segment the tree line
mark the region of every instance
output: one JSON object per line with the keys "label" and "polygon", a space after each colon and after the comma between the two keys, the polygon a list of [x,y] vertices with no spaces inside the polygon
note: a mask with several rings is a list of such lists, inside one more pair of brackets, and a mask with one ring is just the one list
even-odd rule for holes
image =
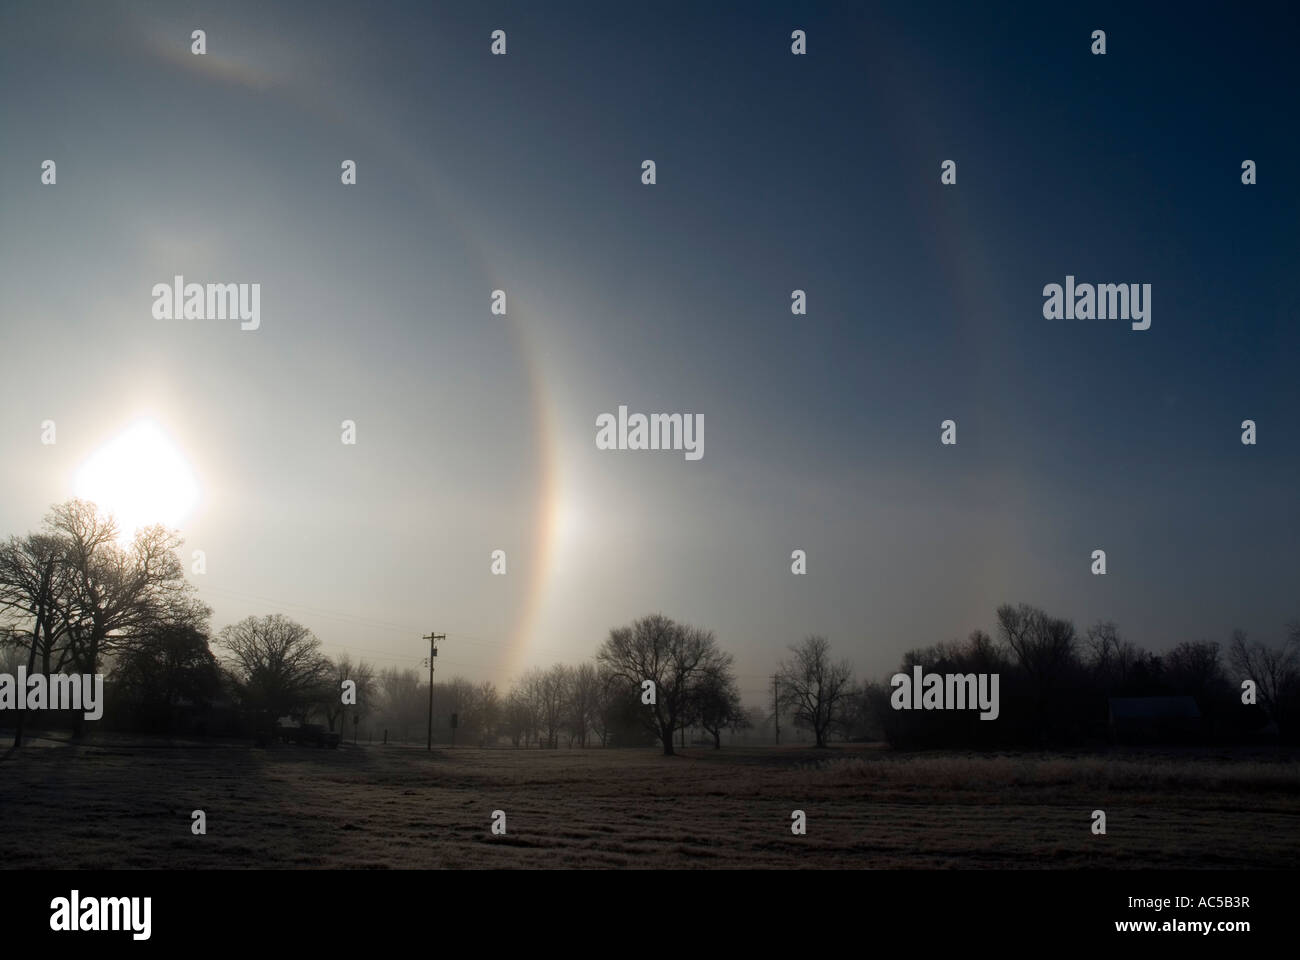
{"label": "tree line", "polygon": [[[999,675],[1002,705],[997,722],[981,722],[974,711],[900,711],[893,709],[889,679],[856,681],[850,661],[833,657],[828,638],[810,635],[791,647],[776,672],[773,705],[743,704],[731,654],[721,649],[713,632],[653,614],[612,629],[589,662],[532,669],[502,693],[492,682],[474,683],[458,677],[431,686],[436,741],[538,748],[659,745],[667,755],[694,730],[718,749],[724,734],[771,723],[809,732],[819,748],[835,740],[881,739],[906,747],[1084,743],[1106,734],[1106,703],[1113,697],[1187,696],[1194,699],[1211,735],[1220,739],[1240,736],[1270,720],[1283,738],[1295,738],[1300,717],[1300,624],[1292,624],[1281,647],[1269,647],[1234,630],[1225,648],[1211,641],[1184,642],[1162,656],[1143,651],[1108,621],[1078,632],[1072,622],[1031,606],[1005,604],[996,611],[996,637],[977,629],[964,640],[914,649],[903,655],[899,671]],[[265,736],[281,718],[318,722],[352,736],[420,742],[428,733],[431,687],[416,669],[383,669],[344,655],[328,657],[310,629],[280,614],[250,617],[211,633],[211,612],[184,577],[177,535],[160,527],[143,528],[124,546],[114,521],[83,500],[54,506],[38,533],[12,537],[0,547],[0,671],[106,673],[105,727],[177,735]],[[1254,683],[1256,704],[1242,704],[1241,680]],[[14,743],[20,746],[29,717],[17,711]],[[76,714],[66,719],[79,734],[84,721]]]}
{"label": "tree line", "polygon": [[1228,741],[1250,738],[1265,728],[1284,741],[1300,739],[1300,621],[1288,624],[1279,646],[1249,639],[1243,630],[1232,630],[1226,644],[1208,640],[1183,641],[1164,654],[1153,653],[1124,638],[1115,622],[1101,621],[1080,632],[1069,619],[1056,617],[1025,603],[1001,605],[996,612],[996,637],[976,629],[963,641],[943,643],[906,652],[899,667],[906,674],[919,664],[928,672],[948,674],[999,673],[1002,710],[998,722],[984,722],[972,711],[893,711],[887,681],[864,684],[855,698],[856,714],[848,721],[854,730],[903,746],[1015,745],[1030,746],[1085,744],[1113,734],[1107,709],[1113,698],[1192,698],[1199,716],[1194,733],[1181,734],[1189,739]]}
{"label": "tree line", "polygon": [[[345,733],[365,720],[370,738],[379,729],[405,741],[427,730],[431,689],[416,670],[376,669],[345,654],[329,658],[310,629],[283,615],[252,616],[211,633],[211,612],[184,578],[179,535],[160,526],[141,529],[125,544],[115,521],[87,501],[74,499],[52,508],[38,533],[11,537],[0,546],[0,672],[107,674],[104,727],[181,735],[265,735],[279,720],[318,721]],[[515,746],[641,745],[666,732],[666,752],[672,752],[671,734],[690,725],[710,731],[719,743],[722,729],[746,725],[728,655],[720,653],[711,634],[655,617],[614,632],[595,662],[531,670],[502,695],[492,682],[475,684],[460,678],[432,685],[432,704],[439,740],[445,742],[453,713],[461,742],[488,744],[503,738]],[[20,746],[31,717],[22,708],[14,713],[14,744]],[[643,679],[654,679],[660,690],[648,706],[641,703]],[[76,713],[66,718],[43,716],[41,725],[64,719],[80,735],[84,721]],[[341,695],[350,680],[351,696]]]}

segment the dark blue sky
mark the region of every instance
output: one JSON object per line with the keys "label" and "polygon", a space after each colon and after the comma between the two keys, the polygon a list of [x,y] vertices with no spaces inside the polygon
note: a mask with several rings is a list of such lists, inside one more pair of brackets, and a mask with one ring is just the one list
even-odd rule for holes
{"label": "dark blue sky", "polygon": [[[588,657],[609,627],[655,609],[712,627],[738,658],[751,697],[787,643],[816,630],[868,672],[889,672],[904,650],[991,627],[998,602],[1026,600],[1087,625],[1111,617],[1132,640],[1156,649],[1242,627],[1271,641],[1299,611],[1297,242],[1296,9],[1193,5],[994,8],[964,4],[7,4],[0,12],[0,315],[9,370],[0,417],[4,532],[32,529],[89,454],[139,416],[161,423],[193,464],[204,498],[181,529],[210,559],[200,588],[223,622],[280,609],[311,625],[332,650],[348,647],[385,665],[415,665],[422,631],[446,629],[451,670],[502,680],[529,664]],[[263,327],[152,318],[150,288],[177,273],[199,282],[261,282]],[[705,457],[595,450],[595,417],[618,408],[705,415]],[[1122,320],[1044,320],[1042,288],[1070,274],[1080,282],[1152,284],[1152,328],[1136,333]],[[512,558],[507,577],[491,577],[487,555],[499,547]],[[493,288],[508,291],[508,318],[487,312]],[[40,446],[38,424],[58,420],[58,447]],[[808,577],[789,574],[793,548],[809,551]],[[957,420],[958,445],[939,445],[939,421]],[[358,161],[358,186],[339,185],[341,160]],[[40,186],[40,161],[58,161],[58,185]],[[341,419],[358,422],[357,446],[339,445]],[[809,315],[790,315],[792,289],[808,291]],[[1088,573],[1094,548],[1108,551],[1107,577]],[[508,55],[488,54],[494,28],[508,31]],[[208,55],[188,53],[193,28],[207,30]],[[1239,443],[1244,418],[1259,423],[1258,446]],[[790,55],[794,28],[808,32],[808,55]],[[957,185],[940,185],[940,162],[957,161]],[[1090,55],[1092,30],[1107,31],[1107,55]],[[658,184],[640,184],[642,160],[656,160]],[[1258,163],[1258,185],[1241,185],[1244,159]]]}

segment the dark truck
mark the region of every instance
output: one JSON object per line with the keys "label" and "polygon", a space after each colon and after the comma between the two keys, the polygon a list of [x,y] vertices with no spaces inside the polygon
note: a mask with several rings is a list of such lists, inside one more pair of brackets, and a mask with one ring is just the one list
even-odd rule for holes
{"label": "dark truck", "polygon": [[337,749],[341,741],[341,734],[329,731],[321,724],[292,724],[278,723],[276,727],[277,737],[283,742],[306,746],[328,747]]}

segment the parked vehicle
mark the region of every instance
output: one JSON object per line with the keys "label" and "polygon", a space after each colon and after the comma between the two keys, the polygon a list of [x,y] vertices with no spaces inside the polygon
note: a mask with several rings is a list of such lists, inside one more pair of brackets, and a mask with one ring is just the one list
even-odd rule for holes
{"label": "parked vehicle", "polygon": [[341,741],[341,734],[332,731],[328,731],[323,724],[309,724],[285,723],[283,719],[276,724],[277,735],[283,743],[290,743],[307,746],[326,747],[337,749]]}

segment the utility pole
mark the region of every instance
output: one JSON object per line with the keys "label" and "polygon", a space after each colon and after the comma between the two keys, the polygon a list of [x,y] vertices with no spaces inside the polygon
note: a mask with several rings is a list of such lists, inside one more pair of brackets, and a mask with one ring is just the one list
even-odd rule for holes
{"label": "utility pole", "polygon": [[778,691],[779,675],[772,675],[773,686],[774,706],[774,720],[776,744],[779,745],[780,741],[779,712],[779,698]]}
{"label": "utility pole", "polygon": [[445,634],[440,635],[431,632],[431,634],[420,638],[430,640],[429,675],[429,697],[428,720],[428,737],[427,750],[431,753],[432,747],[433,688],[434,661],[437,655],[436,642],[446,638]]}

